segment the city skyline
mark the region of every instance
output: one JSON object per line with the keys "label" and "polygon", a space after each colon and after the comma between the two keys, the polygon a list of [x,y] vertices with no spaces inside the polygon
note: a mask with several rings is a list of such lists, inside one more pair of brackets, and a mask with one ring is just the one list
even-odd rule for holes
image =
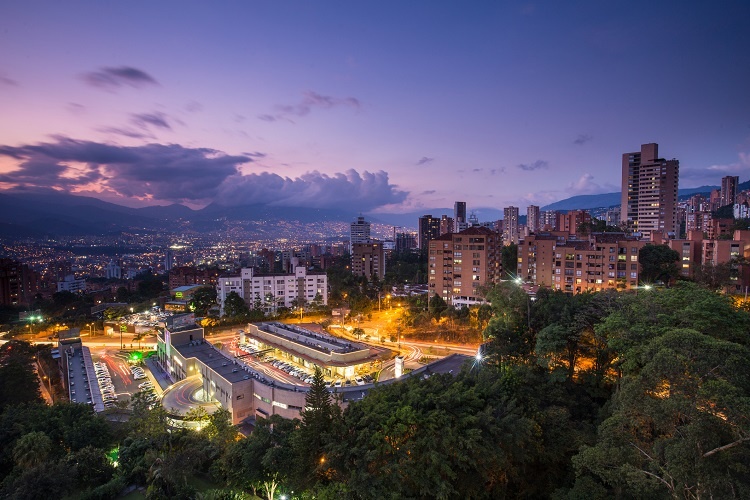
{"label": "city skyline", "polygon": [[749,103],[743,85],[750,73],[741,56],[750,39],[742,23],[750,10],[742,1],[723,4],[721,8],[699,2],[624,5],[523,3],[466,7],[450,3],[285,5],[224,4],[219,9],[195,3],[163,4],[159,6],[81,4],[75,8],[42,1],[43,7],[20,4],[0,6],[0,15],[9,22],[0,37],[8,52],[0,67],[0,187],[56,188],[132,206],[180,202],[195,208],[214,202],[232,205],[250,201],[284,206],[347,207],[354,212],[401,212],[452,206],[455,200],[466,200],[471,208],[543,205],[572,196],[620,191],[620,155],[650,141],[660,143],[664,158],[680,158],[680,188],[717,184],[724,175],[739,175],[744,182],[750,169]]}

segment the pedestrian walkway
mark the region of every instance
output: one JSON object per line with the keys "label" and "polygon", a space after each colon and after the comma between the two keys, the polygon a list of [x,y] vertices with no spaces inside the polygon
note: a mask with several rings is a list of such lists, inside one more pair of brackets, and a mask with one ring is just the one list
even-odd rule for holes
{"label": "pedestrian walkway", "polygon": [[172,385],[172,382],[164,370],[158,364],[155,357],[152,356],[145,359],[146,366],[149,368],[148,372],[149,378],[154,384],[155,388],[158,387],[158,394],[161,395],[166,389]]}

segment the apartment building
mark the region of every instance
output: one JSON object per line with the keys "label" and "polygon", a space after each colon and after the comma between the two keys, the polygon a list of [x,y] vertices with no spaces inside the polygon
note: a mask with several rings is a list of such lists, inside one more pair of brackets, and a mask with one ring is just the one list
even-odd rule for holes
{"label": "apartment building", "polygon": [[502,235],[486,227],[478,226],[468,228],[458,233],[447,234],[430,241],[428,253],[428,279],[429,295],[437,295],[443,298],[446,302],[455,306],[471,305],[483,302],[482,287],[498,283],[502,275]]}
{"label": "apartment building", "polygon": [[328,297],[327,276],[325,272],[310,272],[303,266],[297,266],[293,273],[255,273],[254,268],[242,268],[240,275],[220,277],[217,287],[217,299],[220,305],[220,314],[224,315],[224,304],[227,296],[232,292],[236,292],[251,309],[260,307],[266,312],[274,312],[280,307],[292,308],[296,305],[312,303],[319,295],[321,304],[328,304]]}

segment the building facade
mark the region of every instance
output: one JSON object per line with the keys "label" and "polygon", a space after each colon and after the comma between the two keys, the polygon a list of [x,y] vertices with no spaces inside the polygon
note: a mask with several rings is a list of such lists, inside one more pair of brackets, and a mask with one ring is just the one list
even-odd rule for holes
{"label": "building facade", "polygon": [[595,233],[584,239],[578,239],[562,232],[531,235],[519,243],[518,256],[518,276],[528,283],[571,293],[578,293],[611,289],[625,290],[638,287],[640,273],[639,254],[641,248],[650,243],[627,236],[623,233]]}
{"label": "building facade", "polygon": [[511,206],[504,208],[503,229],[503,237],[505,245],[518,244],[520,236],[519,227],[519,211],[518,207]]}
{"label": "building facade", "polygon": [[528,233],[535,233],[539,231],[541,222],[540,213],[540,206],[531,205],[527,207],[527,222],[526,224]]}
{"label": "building facade", "polygon": [[458,233],[443,235],[430,242],[428,254],[428,283],[430,296],[437,295],[450,304],[457,306],[477,304],[484,301],[481,291],[484,286],[499,283],[502,273],[502,238],[500,234],[487,228],[479,226],[469,228]]}
{"label": "building facade", "polygon": [[669,234],[673,237],[679,237],[679,222],[677,210],[679,171],[679,161],[675,159],[667,160],[660,158],[658,152],[658,143],[642,144],[640,151],[622,154],[622,175],[621,220],[630,229],[641,234],[643,238],[650,239],[652,233],[657,231]]}
{"label": "building facade", "polygon": [[365,220],[364,216],[359,216],[356,221],[351,223],[350,228],[350,246],[352,246],[356,243],[366,243],[370,241],[371,235],[371,226],[370,222]]}
{"label": "building facade", "polygon": [[720,206],[733,205],[736,199],[739,181],[739,176],[724,176],[721,181],[720,202]]}
{"label": "building facade", "polygon": [[266,312],[274,312],[280,307],[290,308],[311,303],[319,298],[321,305],[327,305],[328,297],[327,276],[325,272],[310,272],[303,266],[297,266],[294,273],[255,273],[254,268],[242,268],[240,275],[221,277],[217,286],[217,300],[220,305],[220,314],[224,315],[224,304],[227,296],[232,292],[236,292],[251,309],[261,308]]}
{"label": "building facade", "polygon": [[368,243],[354,243],[352,247],[352,274],[359,276],[364,276],[371,281],[376,276],[380,281],[385,277],[385,252],[383,243],[379,241],[373,241]]}
{"label": "building facade", "polygon": [[418,226],[418,246],[420,250],[427,250],[430,241],[440,236],[440,219],[436,218],[429,214],[419,217]]}

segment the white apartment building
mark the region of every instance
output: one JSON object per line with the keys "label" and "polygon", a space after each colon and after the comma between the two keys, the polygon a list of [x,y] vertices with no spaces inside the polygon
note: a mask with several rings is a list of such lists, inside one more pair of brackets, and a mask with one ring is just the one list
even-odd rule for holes
{"label": "white apartment building", "polygon": [[319,294],[322,305],[328,305],[328,295],[327,276],[325,272],[310,272],[303,266],[295,266],[295,272],[290,274],[260,273],[256,274],[252,268],[243,268],[239,276],[220,277],[217,286],[217,299],[220,304],[220,314],[224,315],[224,303],[227,296],[234,291],[240,296],[251,309],[259,306],[266,312],[275,312],[277,308],[282,307],[292,308],[301,304],[306,305],[312,303]]}

